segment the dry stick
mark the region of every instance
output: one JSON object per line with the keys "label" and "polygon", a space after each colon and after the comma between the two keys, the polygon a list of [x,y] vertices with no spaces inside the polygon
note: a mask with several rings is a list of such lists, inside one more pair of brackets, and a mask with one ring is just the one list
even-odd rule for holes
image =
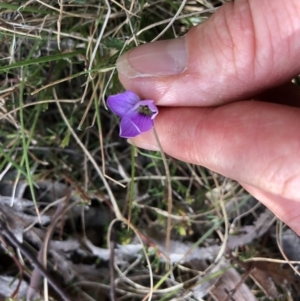
{"label": "dry stick", "polygon": [[[280,263],[285,264],[288,262],[285,260],[277,259],[261,257],[254,257],[246,259],[245,259],[242,261],[246,263],[249,262],[261,262],[261,261],[265,262]],[[300,263],[300,261],[295,261],[289,260],[291,261],[287,261],[292,264],[296,264],[299,265]]]}
{"label": "dry stick", "polygon": [[64,301],[72,301],[72,300],[69,296],[60,286],[54,279],[47,270],[46,271],[43,267],[31,253],[25,248],[23,244],[18,241],[14,235],[8,228],[5,221],[4,220],[2,216],[0,219],[0,231],[5,238],[16,248],[20,249],[20,250],[24,255],[26,257],[31,261],[34,266],[38,268],[41,274],[47,279],[49,283],[52,287],[59,295]]}
{"label": "dry stick", "polygon": [[[78,126],[77,127],[78,130],[81,130],[82,128],[82,126],[90,110],[90,108],[94,102],[94,98],[98,97],[96,95],[97,91],[98,92],[96,88],[94,88],[91,96],[89,101],[86,106],[83,114]],[[97,87],[100,85],[100,81],[102,80],[101,73],[97,82],[95,85],[95,87]],[[94,119],[91,125],[89,125],[89,127],[93,127],[94,125]]]}
{"label": "dry stick", "polygon": [[[114,73],[116,69],[116,67],[113,67],[112,70],[111,74],[109,76],[107,83],[104,88],[102,94],[102,102],[106,110],[108,109],[107,105],[106,104],[105,98],[106,92],[110,84],[113,77]],[[126,40],[124,44],[121,49],[118,58],[123,54],[125,48],[128,44]],[[96,114],[93,119],[93,123],[95,122],[96,116]],[[99,101],[99,106],[100,104],[100,99]]]}
{"label": "dry stick", "polygon": [[18,292],[21,285],[22,280],[23,276],[23,268],[21,264],[14,254],[14,252],[9,250],[10,249],[9,245],[8,245],[3,237],[1,237],[0,240],[10,256],[13,260],[19,269],[20,274],[18,283],[14,291],[11,295],[11,296],[9,297],[13,299],[17,297]]}
{"label": "dry stick", "polygon": [[60,40],[61,40],[60,36],[61,30],[62,16],[64,11],[63,10],[63,0],[59,0],[61,1],[58,1],[59,6],[60,6],[58,19],[57,20],[57,30],[58,32],[57,37],[57,41],[58,49],[61,50],[60,45]]}
{"label": "dry stick", "polygon": [[230,259],[236,263],[240,266],[245,270],[245,272],[242,276],[241,279],[234,288],[229,291],[225,291],[228,295],[224,301],[227,301],[234,300],[236,299],[231,299],[235,296],[234,295],[238,290],[241,286],[241,285],[245,283],[248,277],[251,276],[251,273],[253,269],[253,265],[252,263],[248,264],[240,260],[234,256],[235,255],[230,254]]}
{"label": "dry stick", "polygon": [[[126,16],[126,20],[129,25],[132,36],[136,46],[138,46],[138,42],[135,34],[135,29],[134,31],[130,18],[132,17],[129,17],[127,12],[125,10]],[[131,4],[130,11],[131,11],[133,7],[132,7],[134,3],[134,1],[132,1]]]}
{"label": "dry stick", "polygon": [[[27,291],[27,297],[26,295],[27,300],[31,300],[33,299],[35,294],[37,293],[40,286],[41,274],[37,266],[35,266],[34,270],[33,270],[30,278],[30,282],[29,287]],[[42,259],[41,249],[38,254],[37,259],[40,263]]]}
{"label": "dry stick", "polygon": [[[148,301],[152,301],[151,300],[153,293],[153,279],[154,279],[150,261],[147,253],[144,246],[143,241],[141,237],[141,233],[130,223],[122,217],[123,218],[116,218],[112,221],[111,222],[108,228],[107,235],[108,248],[111,249],[110,244],[111,243],[110,238],[110,234],[112,230],[112,228],[117,221],[120,221],[129,226],[136,235],[136,236],[140,243],[143,247],[143,251],[147,264],[148,270],[149,268],[150,287],[150,291],[147,295],[143,300],[147,300],[145,299],[148,298]],[[129,284],[131,284],[136,287],[141,288],[146,290],[147,288],[141,285],[138,285],[124,274],[122,270],[119,268],[117,264],[114,264],[114,266],[121,278],[126,279]]]}
{"label": "dry stick", "polygon": [[[103,23],[101,27],[101,30],[98,38],[97,38],[95,46],[93,51],[89,60],[88,73],[89,76],[86,81],[84,90],[82,95],[81,102],[82,104],[83,102],[88,90],[89,84],[90,79],[92,79],[91,72],[93,63],[97,53],[99,51],[98,49],[101,41],[109,19],[111,14],[111,9],[110,4],[108,0],[104,0],[107,6],[107,8],[108,10]],[[86,53],[87,58],[90,46],[91,43],[89,43]],[[94,34],[96,32],[96,28],[95,27],[95,31]]]}
{"label": "dry stick", "polygon": [[45,267],[47,260],[47,259],[46,255],[49,248],[49,243],[55,229],[54,228],[54,227],[65,213],[67,212],[73,207],[79,204],[80,201],[78,200],[64,207],[60,204],[55,213],[52,219],[51,224],[47,232],[46,233],[44,242],[43,247],[43,262],[42,262]]}
{"label": "dry stick", "polygon": [[98,38],[97,38],[95,46],[91,56],[88,69],[89,71],[92,69],[92,65],[98,51],[99,51],[98,49],[103,36],[105,30],[109,20],[111,13],[111,9],[110,4],[108,0],[104,0],[107,7],[107,13],[104,19],[104,21],[101,27],[101,30]]}
{"label": "dry stick", "polygon": [[[171,18],[157,22],[156,22],[145,27],[139,30],[136,34],[137,38],[138,37],[144,32],[148,30],[163,24],[174,21],[172,20],[175,18],[173,17]],[[177,17],[176,20],[184,19],[187,18],[195,16],[199,16],[199,12],[192,12],[194,13],[184,14],[182,15]],[[201,13],[212,12],[216,11],[216,9],[214,8],[212,9],[207,9],[202,11]],[[133,37],[132,37],[128,40],[128,44],[132,42],[133,41]],[[56,34],[54,33],[56,32],[52,31],[53,34]],[[155,39],[156,40],[158,37],[155,38]],[[171,25],[173,24],[172,22]]]}
{"label": "dry stick", "polygon": [[166,175],[167,189],[168,212],[167,226],[166,241],[166,254],[169,259],[170,247],[171,225],[171,221],[172,221],[171,217],[172,211],[172,193],[171,178],[169,168],[166,157],[164,153],[159,139],[157,133],[155,129],[155,127],[153,127],[153,132],[158,145],[160,150],[163,161],[164,166]]}
{"label": "dry stick", "polygon": [[62,118],[69,130],[72,135],[91,163],[97,172],[105,187],[110,198],[110,200],[115,211],[115,214],[117,218],[123,220],[123,217],[120,211],[116,200],[109,185],[100,169],[95,160],[90,153],[86,148],[77,135],[71,126],[67,118],[62,109],[61,105],[57,102],[58,109],[60,114]]}
{"label": "dry stick", "polygon": [[[118,181],[112,178],[106,174],[105,165],[104,147],[102,130],[101,121],[102,120],[99,120],[98,133],[100,144],[101,155],[102,167],[102,171],[104,176],[108,179],[112,181],[116,184],[119,185],[124,188],[127,186],[123,184],[122,184]],[[94,124],[97,118],[97,114],[101,112],[97,110],[99,110],[97,106],[96,111],[93,118],[92,123],[90,126],[92,127]],[[101,88],[103,88],[100,82],[100,78],[96,85],[98,85],[98,82],[101,87],[100,91],[104,90]],[[96,89],[93,90],[96,91]],[[98,105],[96,103],[96,106]],[[78,128],[80,126],[79,124]],[[94,95],[95,93],[92,94]],[[105,102],[104,105],[105,107]],[[93,97],[95,96],[91,96]],[[92,101],[92,98],[91,99]],[[100,104],[99,105],[100,107]]]}
{"label": "dry stick", "polygon": [[184,0],[181,4],[175,15],[173,16],[171,20],[165,28],[154,38],[151,42],[158,40],[173,24],[174,22],[177,18],[183,9],[187,1],[188,0]]}
{"label": "dry stick", "polygon": [[[33,298],[35,293],[37,293],[40,286],[41,274],[39,270],[36,265],[31,275],[29,288],[27,292],[27,299],[30,300]],[[40,250],[39,250],[37,258],[38,262],[42,263],[45,269],[46,269],[46,265],[43,262],[44,245],[44,243],[42,243]],[[61,204],[58,204],[58,208],[60,205]]]}
{"label": "dry stick", "polygon": [[30,103],[28,103],[21,106],[23,107],[18,107],[13,109],[8,112],[2,114],[1,112],[0,120],[8,116],[13,113],[17,112],[18,111],[22,108],[23,109],[27,107],[34,106],[40,104],[57,103],[57,102],[70,103],[75,103],[81,100],[79,99],[72,100],[66,99],[60,99],[62,100],[57,99],[54,99],[50,100],[46,100],[38,101]]}
{"label": "dry stick", "polygon": [[[287,256],[282,246],[282,226],[283,222],[277,219],[276,228],[276,239],[277,245],[282,255],[288,264],[299,277],[300,275],[300,274],[296,267],[293,265]],[[281,228],[280,226],[281,224]],[[280,234],[280,238],[279,236]]]}
{"label": "dry stick", "polygon": [[[227,242],[228,242],[229,230],[229,223],[227,213],[224,202],[224,195],[222,190],[219,201],[221,209],[223,216],[225,227],[224,236],[222,244],[217,256],[216,257],[214,261],[214,264],[216,264],[223,256],[226,250]],[[216,185],[216,187],[218,187],[218,183],[214,175],[213,177],[214,181]]]}
{"label": "dry stick", "polygon": [[[66,207],[66,203],[65,205],[67,199],[71,199],[70,198],[71,191],[67,195],[62,198],[66,200],[62,203],[59,203],[53,216],[52,219],[51,223],[48,228],[46,233],[45,238],[40,250],[41,252],[42,258],[41,263],[46,270],[47,266],[47,257],[49,246],[50,241],[53,235],[55,228],[56,225],[61,217],[74,206],[77,204],[75,203],[70,205]],[[47,287],[47,283],[44,279],[44,287],[46,288]],[[44,289],[44,293],[45,295],[45,291]]]}

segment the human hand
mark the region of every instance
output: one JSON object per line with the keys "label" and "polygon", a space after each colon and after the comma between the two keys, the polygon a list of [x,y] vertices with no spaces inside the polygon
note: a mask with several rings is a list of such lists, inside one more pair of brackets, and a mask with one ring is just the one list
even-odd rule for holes
{"label": "human hand", "polygon": [[[204,23],[191,29],[185,37],[176,40],[155,42],[138,47],[121,57],[117,64],[120,80],[126,89],[134,91],[142,98],[153,99],[160,108],[160,112],[154,122],[164,152],[180,160],[204,166],[221,174],[236,180],[249,192],[268,207],[281,219],[300,235],[300,89],[288,82],[300,72],[300,0],[285,1],[277,0],[239,0],[226,4]],[[154,134],[150,131],[135,138],[131,142],[140,147],[152,150],[158,149]]]}

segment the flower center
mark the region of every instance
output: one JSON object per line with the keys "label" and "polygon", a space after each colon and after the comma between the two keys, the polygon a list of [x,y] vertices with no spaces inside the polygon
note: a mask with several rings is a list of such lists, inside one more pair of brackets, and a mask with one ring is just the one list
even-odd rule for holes
{"label": "flower center", "polygon": [[140,113],[147,116],[152,116],[153,114],[153,113],[149,108],[147,105],[141,105],[141,107],[140,105],[138,109],[139,113]]}

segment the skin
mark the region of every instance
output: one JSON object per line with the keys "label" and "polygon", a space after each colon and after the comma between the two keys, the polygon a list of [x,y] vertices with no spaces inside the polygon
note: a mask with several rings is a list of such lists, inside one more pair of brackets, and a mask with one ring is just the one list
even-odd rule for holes
{"label": "skin", "polygon": [[[239,182],[243,187],[264,204],[299,235],[300,229],[300,90],[289,81],[300,72],[300,0],[283,1],[279,0],[237,0],[224,5],[205,23],[190,30],[186,36],[189,61],[184,73],[167,77],[144,77],[128,78],[120,74],[119,78],[125,88],[133,91],[143,98],[154,99],[159,108],[159,114],[155,120],[155,126],[164,151],[171,156],[184,161],[204,166]],[[130,141],[137,146],[148,149],[157,149],[156,143],[152,132],[147,132]],[[143,51],[147,51],[147,46],[143,46]]]}

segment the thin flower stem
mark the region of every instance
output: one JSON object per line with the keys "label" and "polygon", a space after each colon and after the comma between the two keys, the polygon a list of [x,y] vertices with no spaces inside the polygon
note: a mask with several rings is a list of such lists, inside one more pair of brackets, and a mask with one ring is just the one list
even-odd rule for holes
{"label": "thin flower stem", "polygon": [[134,188],[135,183],[134,179],[135,175],[135,162],[136,152],[136,148],[137,147],[133,146],[131,148],[131,178],[129,192],[129,198],[128,215],[128,224],[130,223],[131,219],[132,208],[132,204],[134,199]]}
{"label": "thin flower stem", "polygon": [[[110,243],[110,256],[109,261],[110,279],[110,293],[109,291],[110,299],[111,301],[115,301],[116,299],[115,291],[116,291],[114,275],[115,255],[116,236],[116,232],[114,227],[112,227],[109,239]],[[114,216],[114,212],[111,210],[110,213],[113,221]]]}
{"label": "thin flower stem", "polygon": [[170,249],[170,245],[171,227],[172,217],[171,219],[172,211],[172,192],[171,179],[170,172],[166,157],[163,151],[159,138],[155,129],[155,127],[153,127],[153,132],[158,145],[160,150],[165,170],[166,175],[167,191],[168,212],[167,226],[166,237],[166,256],[169,257]]}

